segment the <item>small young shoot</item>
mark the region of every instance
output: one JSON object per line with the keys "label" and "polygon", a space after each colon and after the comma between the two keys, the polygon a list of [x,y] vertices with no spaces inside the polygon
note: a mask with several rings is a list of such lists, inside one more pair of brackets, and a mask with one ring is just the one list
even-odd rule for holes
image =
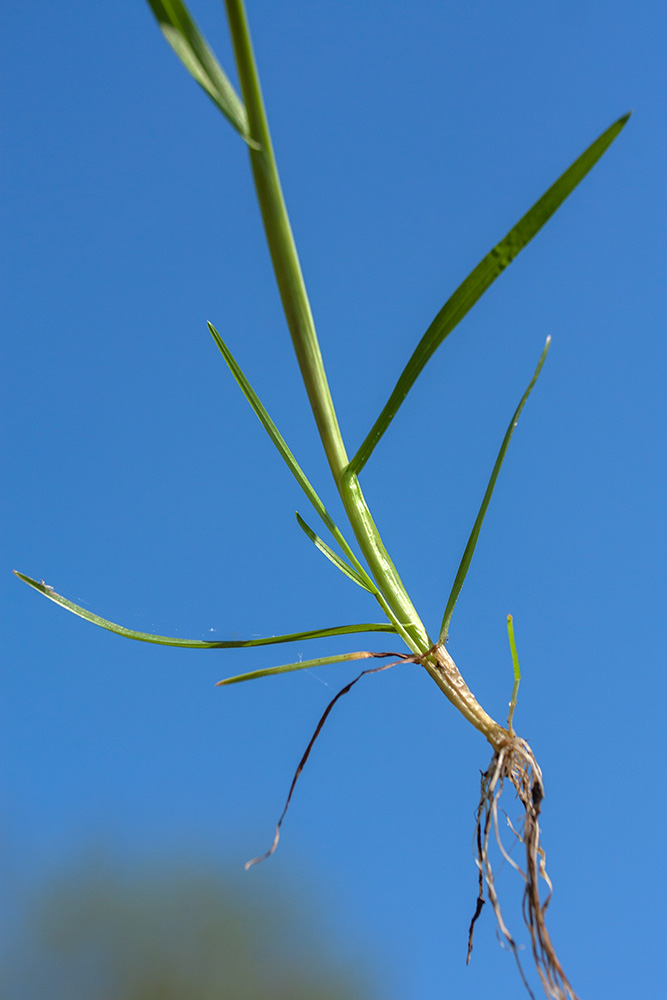
{"label": "small young shoot", "polygon": [[507,614],[507,625],[508,635],[513,665],[514,681],[511,699],[509,705],[508,725],[507,728],[510,735],[514,735],[513,724],[513,717],[517,702],[517,697],[521,676],[515,640],[513,624],[513,615]]}

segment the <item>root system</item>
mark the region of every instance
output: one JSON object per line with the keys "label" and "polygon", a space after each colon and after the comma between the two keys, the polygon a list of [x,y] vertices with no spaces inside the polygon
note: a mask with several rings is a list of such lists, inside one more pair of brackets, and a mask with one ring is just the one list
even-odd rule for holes
{"label": "root system", "polygon": [[[477,866],[479,870],[479,890],[475,913],[470,924],[467,961],[472,953],[474,927],[485,903],[485,891],[494,912],[501,937],[514,955],[522,979],[530,996],[534,997],[521,966],[519,948],[505,923],[498,898],[490,856],[491,833],[505,859],[524,879],[523,915],[530,934],[533,957],[546,994],[552,1000],[578,1000],[557,957],[546,926],[546,913],[552,894],[552,886],[546,870],[545,855],[540,842],[539,816],[544,793],[541,771],[529,744],[512,734],[508,733],[495,752],[488,769],[481,775],[481,796],[476,815],[475,849]],[[498,818],[499,803],[505,781],[510,781],[524,809],[522,829],[518,830],[508,821],[511,831],[525,847],[525,871],[510,857],[501,840]],[[540,898],[540,882],[546,886],[546,895],[543,903]]]}

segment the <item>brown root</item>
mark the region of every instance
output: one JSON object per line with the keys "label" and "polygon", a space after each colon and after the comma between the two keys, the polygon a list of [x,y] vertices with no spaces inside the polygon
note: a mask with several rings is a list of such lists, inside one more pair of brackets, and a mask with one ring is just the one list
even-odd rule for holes
{"label": "brown root", "polygon": [[[489,851],[489,843],[492,831],[502,855],[524,878],[523,916],[530,933],[533,957],[546,995],[553,1000],[578,1000],[559,962],[546,927],[546,911],[551,898],[552,886],[546,871],[545,856],[540,841],[539,815],[544,792],[541,770],[528,744],[509,732],[495,752],[488,769],[481,776],[481,798],[476,814],[475,851],[479,877],[479,891],[475,913],[470,924],[468,944],[468,962],[472,951],[474,927],[483,907],[485,890],[495,915],[500,934],[514,956],[522,979],[529,994],[534,997],[521,966],[518,947],[504,921],[496,889]],[[526,870],[522,870],[507,853],[501,841],[498,820],[498,805],[505,779],[512,784],[524,809],[523,829],[518,831],[509,823],[512,831],[525,848]],[[544,903],[540,900],[540,879],[546,884],[547,893]]]}
{"label": "brown root", "polygon": [[280,838],[281,828],[290,804],[296,785],[310,755],[312,749],[329,715],[339,699],[349,692],[364,676],[385,671],[400,663],[414,663],[419,661],[418,657],[398,653],[376,652],[370,652],[362,655],[375,658],[398,657],[394,662],[377,667],[364,670],[355,678],[341,689],[329,703],[321,717],[295,772],[287,797],[283,811],[278,821],[271,847],[262,855],[254,858],[245,863],[245,871],[272,856],[278,845]]}

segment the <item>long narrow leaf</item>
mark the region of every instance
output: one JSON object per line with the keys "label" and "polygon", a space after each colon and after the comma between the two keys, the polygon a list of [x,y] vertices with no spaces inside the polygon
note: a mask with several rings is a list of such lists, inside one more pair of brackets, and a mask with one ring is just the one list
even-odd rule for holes
{"label": "long narrow leaf", "polygon": [[394,653],[380,653],[369,651],[360,651],[349,653],[303,661],[302,660],[283,665],[261,669],[223,679],[215,686],[224,686],[246,681],[305,669],[309,669],[330,664],[369,658],[379,658],[393,656],[400,656],[400,663],[406,658]]}
{"label": "long narrow leaf", "polygon": [[249,134],[249,126],[245,107],[190,14],[186,5],[179,0],[147,0],[165,38],[189,72],[205,91],[232,125],[250,145],[256,146]]}
{"label": "long narrow leaf", "polygon": [[361,587],[370,592],[369,588],[363,579],[320,538],[310,527],[300,515],[297,511],[296,514],[297,522],[306,535],[321,552],[345,575]]}
{"label": "long narrow leaf", "polygon": [[508,427],[500,449],[479,511],[462,557],[446,607],[440,632],[439,642],[446,642],[453,610],[461,590],[471,562],[483,523],[496,483],[497,479],[513,434],[524,406],[536,383],[546,358],[552,338],[548,337],[534,374],[517,407]]}
{"label": "long narrow leaf", "polygon": [[357,474],[361,470],[431,356],[494,281],[544,225],[600,158],[625,125],[631,115],[626,114],[605,131],[562,175],[475,268],[450,297],[426,331],[403,371],[385,406],[351,462],[349,468]]}
{"label": "long narrow leaf", "polygon": [[31,587],[65,609],[86,620],[113,633],[135,640],[162,645],[201,649],[217,649],[255,647],[291,642],[298,642],[313,639],[368,632],[396,633],[395,627],[388,623],[369,623],[340,626],[247,640],[219,641],[190,640],[135,631],[109,621],[77,605],[55,592],[52,588],[17,571],[13,571],[16,576]]}
{"label": "long narrow leaf", "polygon": [[283,459],[312,505],[343,551],[371,593],[376,594],[377,588],[359,561],[297,462],[292,453],[227,346],[213,325],[209,322],[208,327],[233,376]]}

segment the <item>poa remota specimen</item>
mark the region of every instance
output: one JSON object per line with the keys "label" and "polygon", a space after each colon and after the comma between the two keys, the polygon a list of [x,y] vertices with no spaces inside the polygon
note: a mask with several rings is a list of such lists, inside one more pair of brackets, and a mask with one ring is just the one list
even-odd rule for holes
{"label": "poa remota specimen", "polygon": [[[317,735],[335,703],[365,674],[384,670],[397,661],[421,665],[447,699],[490,743],[493,758],[482,778],[476,828],[479,895],[469,934],[469,956],[475,923],[486,898],[492,904],[501,934],[519,961],[517,947],[503,917],[494,882],[490,845],[498,835],[498,804],[505,782],[513,786],[523,808],[523,825],[515,831],[526,851],[520,873],[525,882],[524,909],[534,959],[547,995],[560,1000],[576,996],[554,951],[544,920],[551,890],[540,840],[539,816],[544,790],[540,769],[530,746],[515,732],[513,719],[520,676],[511,617],[507,622],[515,676],[507,723],[494,720],[473,695],[446,647],[450,624],[515,427],[544,365],[549,347],[548,338],[532,376],[510,420],[436,633],[427,631],[383,543],[361,489],[360,474],[431,356],[498,276],[538,232],[599,159],[626,124],[627,114],[598,137],[480,262],[444,304],[420,340],[376,420],[356,452],[350,457],[341,435],[277,171],[243,0],[225,0],[241,91],[239,97],[181,0],[148,0],[161,29],[182,62],[239,135],[239,145],[245,145],[284,312],[322,445],[349,523],[350,538],[335,523],[216,328],[209,323],[210,332],[231,373],[329,535],[328,542],[298,513],[298,524],[311,541],[349,580],[375,597],[385,621],[305,631],[270,638],[223,642],[192,641],[136,632],[110,622],[68,601],[43,582],[18,574],[30,586],[77,615],[117,634],[145,642],[204,649],[257,646],[360,633],[383,633],[403,642],[399,652],[361,651],[295,662],[224,679],[222,685],[349,660],[382,660],[382,664],[366,669],[347,685],[328,706],[296,771],[286,806]],[[277,846],[282,816],[266,856]],[[360,559],[350,543],[352,535],[361,554]]]}

